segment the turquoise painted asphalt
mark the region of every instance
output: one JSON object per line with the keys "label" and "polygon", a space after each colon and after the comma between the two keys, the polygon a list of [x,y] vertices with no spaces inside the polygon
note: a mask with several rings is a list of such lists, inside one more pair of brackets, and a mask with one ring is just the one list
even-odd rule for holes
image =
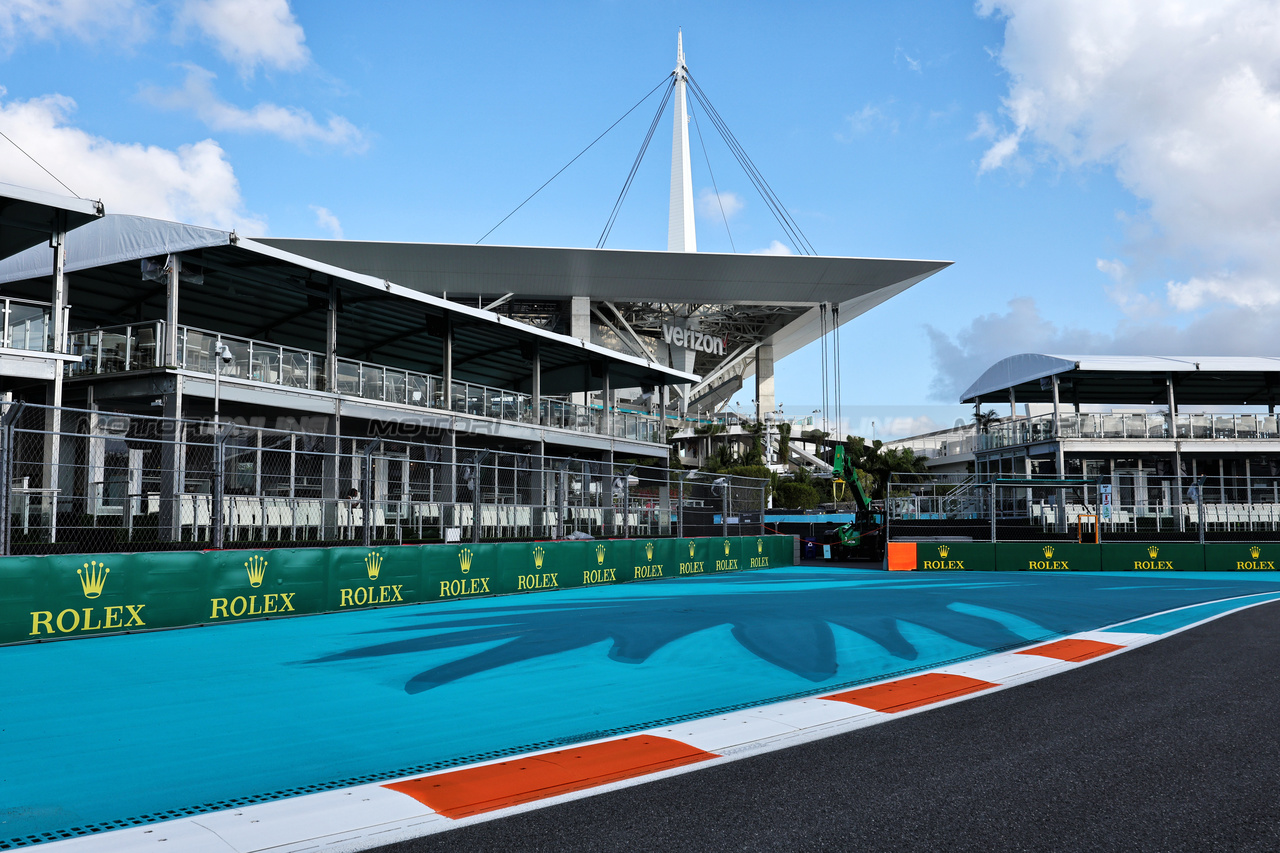
{"label": "turquoise painted asphalt", "polygon": [[[0,648],[0,670],[7,688],[0,715],[0,840],[184,808],[208,809],[228,800],[449,763],[657,725],[664,721],[819,692],[1184,607],[1246,596],[1280,597],[1280,573],[1221,574],[1193,573],[897,573],[799,567],[695,579],[651,582],[211,627]],[[1157,617],[1139,630],[1158,634],[1240,605],[1236,602]]]}

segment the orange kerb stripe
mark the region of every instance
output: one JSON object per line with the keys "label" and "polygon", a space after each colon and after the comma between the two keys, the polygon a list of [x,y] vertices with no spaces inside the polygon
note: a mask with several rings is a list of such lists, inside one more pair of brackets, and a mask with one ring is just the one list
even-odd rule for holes
{"label": "orange kerb stripe", "polygon": [[916,569],[917,563],[917,543],[911,542],[889,542],[888,547],[888,571],[912,571]]}
{"label": "orange kerb stripe", "polygon": [[892,713],[911,709],[998,686],[992,683],[964,676],[940,673],[928,673],[922,675],[823,697],[825,699],[846,702],[878,711]]}
{"label": "orange kerb stripe", "polygon": [[500,763],[456,770],[383,786],[410,796],[441,814],[454,819],[499,809],[711,759],[717,756],[674,740],[648,735],[626,738],[514,759]]}
{"label": "orange kerb stripe", "polygon": [[1121,649],[1124,646],[1097,641],[1078,639],[1065,639],[1038,647],[1017,652],[1019,654],[1041,656],[1067,661],[1083,661]]}

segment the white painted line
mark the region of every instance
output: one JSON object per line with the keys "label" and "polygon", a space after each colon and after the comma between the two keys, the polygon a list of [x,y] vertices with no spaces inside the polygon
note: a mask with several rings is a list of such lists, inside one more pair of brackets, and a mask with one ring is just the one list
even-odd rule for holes
{"label": "white painted line", "polygon": [[239,853],[273,849],[302,849],[303,843],[314,847],[317,839],[358,832],[372,827],[400,823],[413,819],[448,820],[415,800],[378,785],[365,785],[354,788],[325,792],[192,817],[193,822],[215,833]]}

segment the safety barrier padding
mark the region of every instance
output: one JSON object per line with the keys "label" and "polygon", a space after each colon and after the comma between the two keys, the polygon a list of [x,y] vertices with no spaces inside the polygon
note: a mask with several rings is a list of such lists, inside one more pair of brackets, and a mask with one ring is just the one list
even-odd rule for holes
{"label": "safety barrier padding", "polygon": [[990,543],[950,542],[930,543],[917,544],[918,570],[967,571],[990,571],[995,569],[995,546]]}
{"label": "safety barrier padding", "polygon": [[277,549],[89,555],[24,556],[0,558],[0,644],[106,634],[469,598],[490,595],[613,584],[661,578],[697,577],[735,571],[792,565],[792,536],[772,536],[546,542]]}
{"label": "safety barrier padding", "polygon": [[890,570],[1019,571],[1276,571],[1280,560],[1280,543],[1217,543],[1155,542],[1075,543],[1045,542],[1028,543],[932,542],[889,542],[887,566]]}

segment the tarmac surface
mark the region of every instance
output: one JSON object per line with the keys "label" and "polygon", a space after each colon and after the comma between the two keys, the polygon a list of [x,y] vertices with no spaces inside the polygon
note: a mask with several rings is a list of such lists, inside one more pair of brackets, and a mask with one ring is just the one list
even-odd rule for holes
{"label": "tarmac surface", "polygon": [[1233,614],[1077,670],[820,741],[382,848],[383,853],[424,853],[428,851],[771,850],[1042,850],[1275,851],[1280,842],[1280,603],[1268,603]]}

